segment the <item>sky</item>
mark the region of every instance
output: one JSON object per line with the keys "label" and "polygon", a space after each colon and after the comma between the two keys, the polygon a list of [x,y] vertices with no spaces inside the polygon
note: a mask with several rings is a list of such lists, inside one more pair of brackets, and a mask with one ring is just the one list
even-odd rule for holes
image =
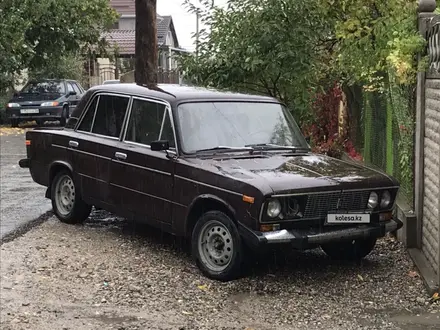
{"label": "sky", "polygon": [[[188,13],[186,9],[182,6],[183,0],[157,0],[157,13],[160,15],[171,15],[173,19],[178,40],[181,47],[190,50],[194,50],[195,48],[194,40],[191,38],[192,34],[196,32],[196,15],[194,14]],[[223,6],[226,4],[227,0],[215,0],[215,6]],[[198,0],[190,0],[195,5],[199,4]]]}

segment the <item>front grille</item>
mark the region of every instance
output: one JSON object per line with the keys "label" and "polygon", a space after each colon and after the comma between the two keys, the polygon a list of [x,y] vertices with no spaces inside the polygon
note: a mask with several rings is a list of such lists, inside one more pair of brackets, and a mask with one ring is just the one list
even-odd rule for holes
{"label": "front grille", "polygon": [[[339,210],[350,211],[359,211],[367,209],[367,205],[370,191],[351,191],[347,192],[337,192],[317,194],[312,194],[307,196],[307,200],[303,218],[324,218],[329,211],[335,211]],[[294,195],[288,198],[296,198]]]}

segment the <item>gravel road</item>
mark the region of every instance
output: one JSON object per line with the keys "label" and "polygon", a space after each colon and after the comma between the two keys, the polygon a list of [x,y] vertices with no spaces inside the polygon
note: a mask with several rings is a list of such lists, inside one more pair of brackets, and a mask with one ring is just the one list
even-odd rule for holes
{"label": "gravel road", "polygon": [[248,277],[233,282],[221,283],[205,279],[193,265],[185,244],[167,235],[147,227],[129,225],[121,219],[95,212],[93,219],[81,226],[64,225],[53,218],[13,241],[1,245],[1,329],[82,329],[188,329],[351,329],[378,329],[431,330],[440,328],[440,303],[430,303],[420,278],[400,244],[391,237],[381,240],[373,253],[360,265],[333,262],[318,250],[305,253],[291,253],[285,259],[270,258],[265,265],[256,266]]}

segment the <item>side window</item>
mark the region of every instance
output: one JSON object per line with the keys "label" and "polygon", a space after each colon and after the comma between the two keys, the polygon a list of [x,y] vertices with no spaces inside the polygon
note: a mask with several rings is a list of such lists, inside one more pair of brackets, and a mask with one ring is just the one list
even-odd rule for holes
{"label": "side window", "polygon": [[168,140],[169,142],[170,148],[175,148],[175,143],[174,134],[170,118],[169,113],[167,110],[165,113],[165,117],[162,129],[162,134],[161,132],[160,140]]}
{"label": "side window", "polygon": [[95,112],[97,103],[100,96],[96,96],[90,104],[88,108],[82,121],[77,130],[80,131],[90,132],[92,125]]}
{"label": "side window", "polygon": [[76,83],[73,83],[73,87],[74,91],[78,94],[76,95],[80,95],[82,93],[80,89],[79,88]]}
{"label": "side window", "polygon": [[67,89],[68,93],[72,91],[74,91],[72,84],[69,82],[65,83],[67,84]]}
{"label": "side window", "polygon": [[124,119],[127,108],[129,101],[128,97],[105,95],[100,96],[92,131],[92,132],[97,134],[104,135],[112,137],[119,137],[121,132]]}
{"label": "side window", "polygon": [[166,107],[162,104],[154,102],[135,99],[133,101],[131,114],[126,135],[125,140],[149,145],[153,141],[158,140]]}

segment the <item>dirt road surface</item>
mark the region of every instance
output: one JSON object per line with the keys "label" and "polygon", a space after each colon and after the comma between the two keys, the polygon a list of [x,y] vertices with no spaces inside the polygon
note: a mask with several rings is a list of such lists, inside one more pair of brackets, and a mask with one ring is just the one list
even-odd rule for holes
{"label": "dirt road surface", "polygon": [[11,234],[19,228],[51,209],[50,201],[44,197],[45,193],[45,188],[35,183],[32,179],[28,169],[23,169],[19,167],[18,162],[21,158],[26,158],[25,139],[25,129],[5,127],[0,127],[0,239]]}
{"label": "dirt road surface", "polygon": [[360,265],[332,262],[319,250],[302,253],[290,253],[284,259],[273,257],[252,269],[247,277],[232,282],[224,283],[209,280],[202,276],[194,265],[184,244],[167,235],[148,227],[129,225],[124,221],[102,212],[96,214],[84,225],[66,225],[53,218],[18,238],[1,246],[1,330],[28,329],[36,330],[61,329],[116,329],[120,330],[149,329],[320,329],[380,329],[431,330],[440,328],[440,304],[431,304],[418,275],[400,244],[391,238],[381,240],[372,254]]}

